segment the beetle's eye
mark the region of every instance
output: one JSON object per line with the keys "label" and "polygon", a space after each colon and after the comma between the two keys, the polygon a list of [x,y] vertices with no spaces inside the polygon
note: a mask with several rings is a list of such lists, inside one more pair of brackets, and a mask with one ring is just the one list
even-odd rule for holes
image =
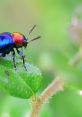
{"label": "beetle's eye", "polygon": [[27,40],[24,36],[23,41],[23,46],[26,47],[27,47]]}
{"label": "beetle's eye", "polygon": [[23,45],[26,49],[27,45],[27,42],[23,42]]}

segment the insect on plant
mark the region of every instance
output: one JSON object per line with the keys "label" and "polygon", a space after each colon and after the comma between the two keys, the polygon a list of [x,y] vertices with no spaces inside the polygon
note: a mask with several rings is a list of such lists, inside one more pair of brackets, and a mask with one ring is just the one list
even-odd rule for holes
{"label": "insect on plant", "polygon": [[[16,54],[15,56],[15,49],[19,55],[22,59],[24,68],[26,69],[24,70],[27,70],[25,64],[25,55],[23,54],[23,47],[26,48],[29,43],[40,38],[40,36],[38,36],[34,38],[33,39],[28,41],[28,37],[26,37],[22,34],[18,32],[11,33],[9,32],[2,32],[4,33],[0,33],[0,57],[5,57],[7,53],[8,55],[11,51],[12,52],[12,56],[14,68],[16,69],[16,62],[15,58]],[[33,31],[36,26],[35,24],[29,32],[29,36],[30,35],[32,31]],[[22,48],[21,50],[18,49]]]}

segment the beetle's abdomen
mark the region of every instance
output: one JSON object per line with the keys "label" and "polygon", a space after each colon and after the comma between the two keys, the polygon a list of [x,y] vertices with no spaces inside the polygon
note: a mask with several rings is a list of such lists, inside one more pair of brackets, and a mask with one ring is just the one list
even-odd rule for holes
{"label": "beetle's abdomen", "polygon": [[0,53],[5,53],[5,54],[10,52],[14,45],[14,43],[10,34],[11,33],[7,33],[3,32],[5,33],[0,34]]}

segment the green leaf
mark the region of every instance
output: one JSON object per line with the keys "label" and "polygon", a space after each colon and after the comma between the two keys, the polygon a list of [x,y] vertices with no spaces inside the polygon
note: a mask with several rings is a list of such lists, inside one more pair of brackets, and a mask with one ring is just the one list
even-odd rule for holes
{"label": "green leaf", "polygon": [[0,68],[0,89],[5,91],[7,93],[11,95],[12,96],[13,96],[26,99],[36,94],[36,93],[39,89],[41,85],[42,77],[40,70],[35,66],[34,65],[30,63],[26,63],[27,70],[26,72],[22,65],[22,63],[17,63],[17,70],[14,70],[12,62],[4,59],[5,60],[1,59],[0,60],[0,65],[1,63]]}

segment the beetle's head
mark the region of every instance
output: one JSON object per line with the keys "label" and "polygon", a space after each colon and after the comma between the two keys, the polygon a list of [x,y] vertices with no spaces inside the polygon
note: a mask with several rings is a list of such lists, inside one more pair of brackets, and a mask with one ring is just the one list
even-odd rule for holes
{"label": "beetle's head", "polygon": [[[20,48],[21,47],[25,47],[26,48],[28,43],[29,43],[40,38],[40,36],[38,36],[28,41],[28,40],[23,34],[16,32],[14,33],[12,33],[12,38],[16,47]],[[36,26],[35,24],[29,32],[29,36],[30,35],[32,31],[33,31]]]}

